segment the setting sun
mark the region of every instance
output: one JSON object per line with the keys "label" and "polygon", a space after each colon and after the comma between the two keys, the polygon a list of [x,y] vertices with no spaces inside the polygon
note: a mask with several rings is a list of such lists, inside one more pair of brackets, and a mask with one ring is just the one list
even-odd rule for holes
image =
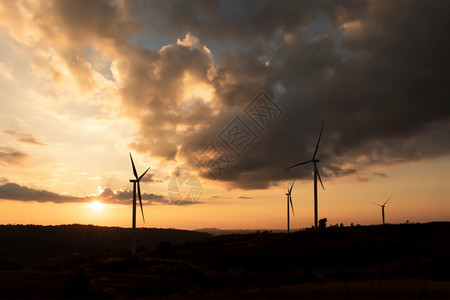
{"label": "setting sun", "polygon": [[103,208],[103,203],[102,203],[98,201],[93,201],[93,202],[89,204],[89,205],[91,209],[92,210],[97,212],[102,210]]}

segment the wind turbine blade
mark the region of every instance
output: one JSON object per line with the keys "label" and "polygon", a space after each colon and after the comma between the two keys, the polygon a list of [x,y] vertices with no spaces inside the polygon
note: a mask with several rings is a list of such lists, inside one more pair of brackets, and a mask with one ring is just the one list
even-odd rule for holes
{"label": "wind turbine blade", "polygon": [[318,151],[319,145],[321,138],[322,133],[324,125],[324,123],[323,121],[321,129],[317,143],[314,154],[312,160],[314,160]]}
{"label": "wind turbine blade", "polygon": [[303,162],[302,162],[291,166],[285,169],[287,170],[300,165],[306,164],[312,162],[312,160],[307,161]]}
{"label": "wind turbine blade", "polygon": [[137,187],[139,200],[142,216],[144,222],[145,224],[145,220],[143,211],[142,200],[140,188],[140,183],[138,180],[137,185]]}
{"label": "wind turbine blade", "polygon": [[316,168],[316,172],[318,176],[318,178],[323,189],[324,191],[325,189],[321,179],[320,174],[317,167]]}
{"label": "wind turbine blade", "polygon": [[371,202],[372,203],[381,207],[383,206],[377,203]]}
{"label": "wind turbine blade", "polygon": [[145,175],[150,168],[150,167],[138,178],[139,182]]}
{"label": "wind turbine blade", "polygon": [[293,205],[292,198],[293,197],[289,196],[289,199],[292,211],[293,215],[295,216]]}
{"label": "wind turbine blade", "polygon": [[391,196],[390,196],[383,205],[383,206],[387,204],[386,203],[390,200]]}
{"label": "wind turbine blade", "polygon": [[132,160],[132,156],[131,153],[129,153],[132,164],[133,172],[135,176],[136,179],[138,179],[137,171],[136,170],[133,159]]}
{"label": "wind turbine blade", "polygon": [[289,194],[291,194],[292,189],[295,182],[295,179],[292,184],[290,189],[289,190]]}

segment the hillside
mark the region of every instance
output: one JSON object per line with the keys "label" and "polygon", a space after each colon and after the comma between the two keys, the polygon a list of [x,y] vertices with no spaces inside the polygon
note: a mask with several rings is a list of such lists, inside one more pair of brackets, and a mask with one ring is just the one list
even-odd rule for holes
{"label": "hillside", "polygon": [[[35,248],[31,244],[36,243],[41,252],[45,253],[45,249],[67,255],[32,265],[27,263],[16,264],[14,270],[4,265],[0,275],[0,280],[5,288],[0,291],[0,297],[34,297],[121,298],[270,298],[377,298],[409,298],[443,299],[450,297],[450,276],[447,268],[450,264],[450,222],[437,223],[329,228],[323,231],[300,231],[289,234],[264,232],[213,236],[203,233],[173,230],[145,229],[140,232],[139,240],[146,240],[139,248],[137,257],[133,258],[128,255],[127,229],[81,226],[55,228],[38,226],[29,228],[23,227],[13,228],[21,234],[7,237],[20,245],[20,257],[25,258],[33,253]],[[11,254],[12,248],[3,248],[6,234],[11,228],[1,227],[0,234],[2,245],[2,257],[9,256],[19,259],[19,254]],[[58,247],[51,246],[50,241],[57,242]],[[125,241],[125,247],[120,246]]]}
{"label": "hillside", "polygon": [[[107,252],[126,253],[131,248],[131,228],[105,227],[89,225],[75,225],[44,226],[34,225],[0,225],[0,270],[16,269],[45,262],[47,260],[74,254],[90,254]],[[153,249],[162,241],[168,241],[175,244],[202,239],[212,236],[206,233],[183,230],[172,229],[138,228],[136,233],[137,239],[137,248],[141,250],[146,249]]]}

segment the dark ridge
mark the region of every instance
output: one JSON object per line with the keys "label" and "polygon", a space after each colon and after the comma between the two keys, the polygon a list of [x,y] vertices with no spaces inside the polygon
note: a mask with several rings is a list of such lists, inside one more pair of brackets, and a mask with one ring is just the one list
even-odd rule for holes
{"label": "dark ridge", "polygon": [[171,229],[138,229],[138,256],[130,257],[131,229],[80,225],[51,226],[17,225],[0,226],[0,284],[0,298],[163,298],[228,299],[232,298],[311,299],[448,299],[450,295],[450,276],[448,270],[450,263],[450,222],[434,222],[423,224],[409,224],[323,228],[319,231],[308,230],[292,232],[291,234],[260,231],[248,234],[234,234],[214,236],[206,233]]}
{"label": "dark ridge", "polygon": [[[72,225],[44,226],[38,225],[0,225],[0,270],[13,269],[40,263],[53,258],[66,256],[75,253],[95,253],[105,251],[126,252],[131,246],[131,228],[109,227],[105,227],[90,225],[82,225],[74,224]],[[207,233],[184,230],[172,229],[142,228],[137,228],[137,249],[153,249],[162,241],[168,241],[175,244],[198,240],[210,237],[211,235]]]}

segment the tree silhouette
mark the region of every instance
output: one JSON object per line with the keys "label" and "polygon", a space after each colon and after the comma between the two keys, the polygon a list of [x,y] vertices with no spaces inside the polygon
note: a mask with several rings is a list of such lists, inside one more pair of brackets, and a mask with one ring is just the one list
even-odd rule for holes
{"label": "tree silhouette", "polygon": [[322,218],[324,219],[320,219],[319,222],[319,229],[321,230],[325,230],[326,226],[327,218]]}

